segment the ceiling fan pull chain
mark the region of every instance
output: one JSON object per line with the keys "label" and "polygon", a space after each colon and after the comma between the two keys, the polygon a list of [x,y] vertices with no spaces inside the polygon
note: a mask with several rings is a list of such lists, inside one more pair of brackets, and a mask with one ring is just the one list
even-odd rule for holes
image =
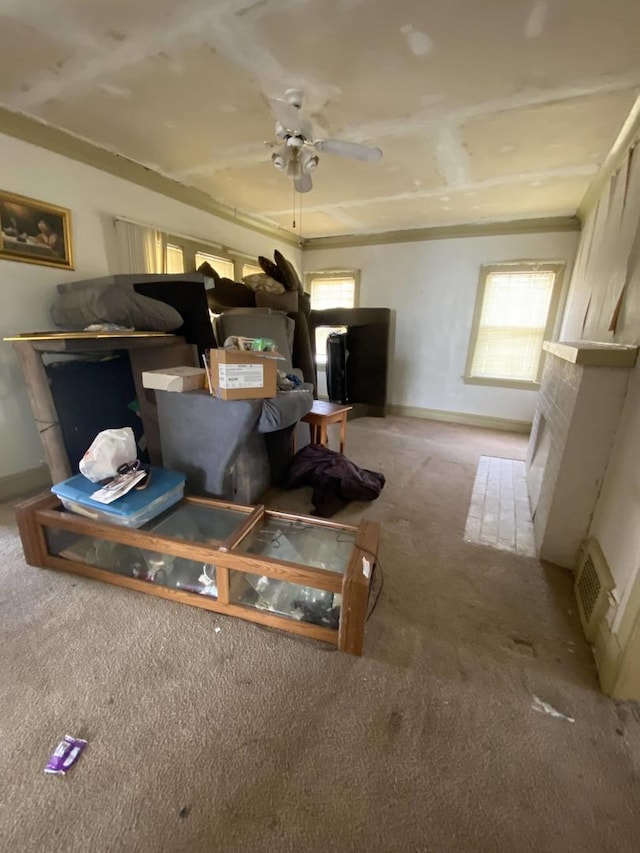
{"label": "ceiling fan pull chain", "polygon": [[296,227],[295,212],[295,187],[292,183],[292,208],[293,212],[292,215],[293,219],[292,224],[293,229],[297,228]]}

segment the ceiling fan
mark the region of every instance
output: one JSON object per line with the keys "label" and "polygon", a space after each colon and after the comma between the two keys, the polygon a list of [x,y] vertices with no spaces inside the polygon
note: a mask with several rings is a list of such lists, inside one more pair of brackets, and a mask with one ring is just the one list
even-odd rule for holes
{"label": "ceiling fan", "polygon": [[326,153],[368,162],[381,160],[382,152],[379,148],[341,140],[329,139],[315,140],[311,122],[302,116],[300,112],[303,100],[303,92],[298,89],[287,89],[283,99],[270,99],[269,104],[276,120],[275,133],[278,140],[278,149],[272,155],[273,165],[293,180],[296,191],[300,193],[309,192],[313,186],[311,174],[317,167],[319,163],[318,153]]}

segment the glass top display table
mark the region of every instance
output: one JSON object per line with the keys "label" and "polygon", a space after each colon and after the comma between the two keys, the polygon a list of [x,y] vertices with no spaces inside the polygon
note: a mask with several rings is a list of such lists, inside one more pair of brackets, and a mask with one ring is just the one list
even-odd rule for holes
{"label": "glass top display table", "polygon": [[16,506],[16,515],[26,561],[29,565],[59,569],[335,644],[340,650],[361,656],[371,579],[377,558],[379,525],[362,520],[357,527],[311,518],[203,498],[188,497],[137,530],[90,519],[64,510],[56,496],[46,493]]}

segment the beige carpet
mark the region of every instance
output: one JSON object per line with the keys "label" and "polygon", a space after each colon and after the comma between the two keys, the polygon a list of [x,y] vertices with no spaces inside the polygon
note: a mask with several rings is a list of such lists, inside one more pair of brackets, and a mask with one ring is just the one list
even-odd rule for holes
{"label": "beige carpet", "polygon": [[[367,628],[364,658],[359,659],[259,627],[69,575],[25,567],[9,506],[0,507],[1,586],[0,738],[0,848],[4,851],[154,851],[323,851],[464,851],[609,853],[640,850],[640,717],[634,704],[615,703],[599,693],[590,651],[582,639],[568,574],[532,559],[463,542],[464,526],[479,455],[524,458],[525,437],[425,421],[391,418],[350,423],[346,451],[357,463],[384,471],[388,484],[376,504],[351,506],[338,517],[353,521],[363,514],[382,522],[383,591]],[[45,777],[42,769],[52,748],[64,733],[87,737],[90,746],[66,778]],[[309,511],[308,490],[270,496],[275,505]],[[531,709],[534,695],[576,719],[574,724]]]}

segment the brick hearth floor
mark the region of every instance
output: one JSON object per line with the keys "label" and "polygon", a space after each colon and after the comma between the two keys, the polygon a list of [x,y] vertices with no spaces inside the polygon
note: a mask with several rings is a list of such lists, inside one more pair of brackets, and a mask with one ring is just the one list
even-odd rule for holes
{"label": "brick hearth floor", "polygon": [[535,545],[524,462],[515,460],[481,456],[478,465],[464,535],[466,541],[482,544],[491,547],[514,552],[526,556],[535,556]]}

